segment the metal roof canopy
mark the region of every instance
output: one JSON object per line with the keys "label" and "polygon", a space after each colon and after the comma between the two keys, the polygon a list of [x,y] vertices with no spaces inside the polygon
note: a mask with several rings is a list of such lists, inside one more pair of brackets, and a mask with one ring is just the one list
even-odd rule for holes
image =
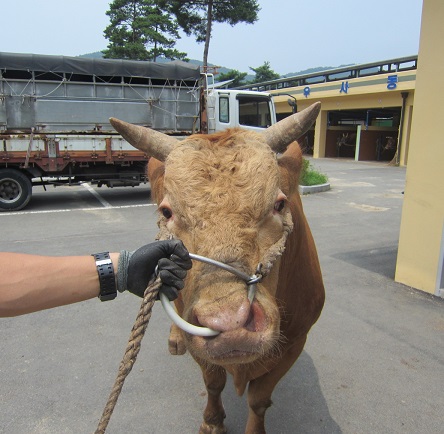
{"label": "metal roof canopy", "polygon": [[200,77],[200,66],[177,60],[165,63],[130,60],[59,56],[35,54],[11,53],[0,52],[0,70],[30,71],[40,71],[60,73],[68,73],[84,75],[144,77],[157,79],[188,80],[192,80],[197,81]]}
{"label": "metal roof canopy", "polygon": [[235,89],[249,89],[259,91],[279,90],[294,87],[337,81],[382,74],[393,73],[417,69],[417,65],[418,55],[398,58],[383,61],[361,64],[354,64],[346,66],[318,71],[310,73],[284,77],[274,80],[257,83],[251,83],[241,86],[235,87]]}

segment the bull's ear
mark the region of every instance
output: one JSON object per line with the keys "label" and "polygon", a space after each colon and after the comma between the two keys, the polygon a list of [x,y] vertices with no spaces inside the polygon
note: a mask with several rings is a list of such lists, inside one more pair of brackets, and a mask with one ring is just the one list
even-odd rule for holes
{"label": "bull's ear", "polygon": [[321,106],[321,102],[317,102],[302,111],[285,118],[267,129],[263,133],[267,143],[276,153],[284,152],[287,146],[307,132],[314,123],[320,111]]}
{"label": "bull's ear", "polygon": [[145,152],[150,156],[154,157],[160,161],[164,162],[173,148],[179,141],[167,135],[151,129],[131,124],[115,118],[110,118],[110,123],[119,134],[133,146]]}

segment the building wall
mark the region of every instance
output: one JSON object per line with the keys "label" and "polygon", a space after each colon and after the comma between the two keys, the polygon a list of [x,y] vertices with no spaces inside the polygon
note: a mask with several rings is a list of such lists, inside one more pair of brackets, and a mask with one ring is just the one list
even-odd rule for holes
{"label": "building wall", "polygon": [[395,280],[405,284],[444,297],[443,272],[444,238],[443,232],[444,222],[444,142],[442,126],[444,118],[444,104],[439,95],[441,82],[444,76],[444,15],[444,2],[440,0],[424,0],[423,5],[416,85],[414,111],[407,114],[412,120],[408,153],[408,164],[406,176],[406,185],[401,224],[398,254]]}

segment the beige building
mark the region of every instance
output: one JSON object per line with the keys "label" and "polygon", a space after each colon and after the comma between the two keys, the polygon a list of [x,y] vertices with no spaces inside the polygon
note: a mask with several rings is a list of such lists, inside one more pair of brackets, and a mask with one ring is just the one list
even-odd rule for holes
{"label": "beige building", "polygon": [[440,0],[424,0],[423,5],[414,108],[411,127],[405,195],[402,216],[395,281],[444,297],[444,141],[441,127],[444,117],[444,107],[441,96],[443,92],[440,84],[444,76],[444,2]]}
{"label": "beige building", "polygon": [[348,70],[345,68],[336,70],[332,73],[321,74],[318,79],[327,81],[321,83],[309,84],[311,77],[304,80],[305,84],[294,88],[270,90],[274,97],[276,109],[279,116],[291,114],[291,108],[288,102],[289,98],[296,98],[298,112],[316,101],[321,101],[322,105],[321,112],[317,120],[313,137],[307,138],[315,158],[335,158],[339,157],[354,158],[361,161],[377,161],[392,160],[396,156],[396,164],[407,165],[410,132],[416,79],[416,55],[408,58],[394,59],[373,64],[359,65]]}

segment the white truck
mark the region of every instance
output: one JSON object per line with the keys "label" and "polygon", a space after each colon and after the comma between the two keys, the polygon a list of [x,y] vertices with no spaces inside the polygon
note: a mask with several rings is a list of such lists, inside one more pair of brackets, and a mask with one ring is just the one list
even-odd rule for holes
{"label": "white truck", "polygon": [[267,93],[216,88],[209,75],[201,74],[198,66],[179,61],[165,63],[28,54],[0,53],[0,211],[20,210],[28,204],[31,198],[33,185],[56,185],[88,182],[102,186],[135,186],[146,182],[146,167],[148,156],[132,147],[113,130],[108,117],[114,117],[180,137],[196,133],[210,133],[231,127],[261,129],[277,122],[272,97]]}

